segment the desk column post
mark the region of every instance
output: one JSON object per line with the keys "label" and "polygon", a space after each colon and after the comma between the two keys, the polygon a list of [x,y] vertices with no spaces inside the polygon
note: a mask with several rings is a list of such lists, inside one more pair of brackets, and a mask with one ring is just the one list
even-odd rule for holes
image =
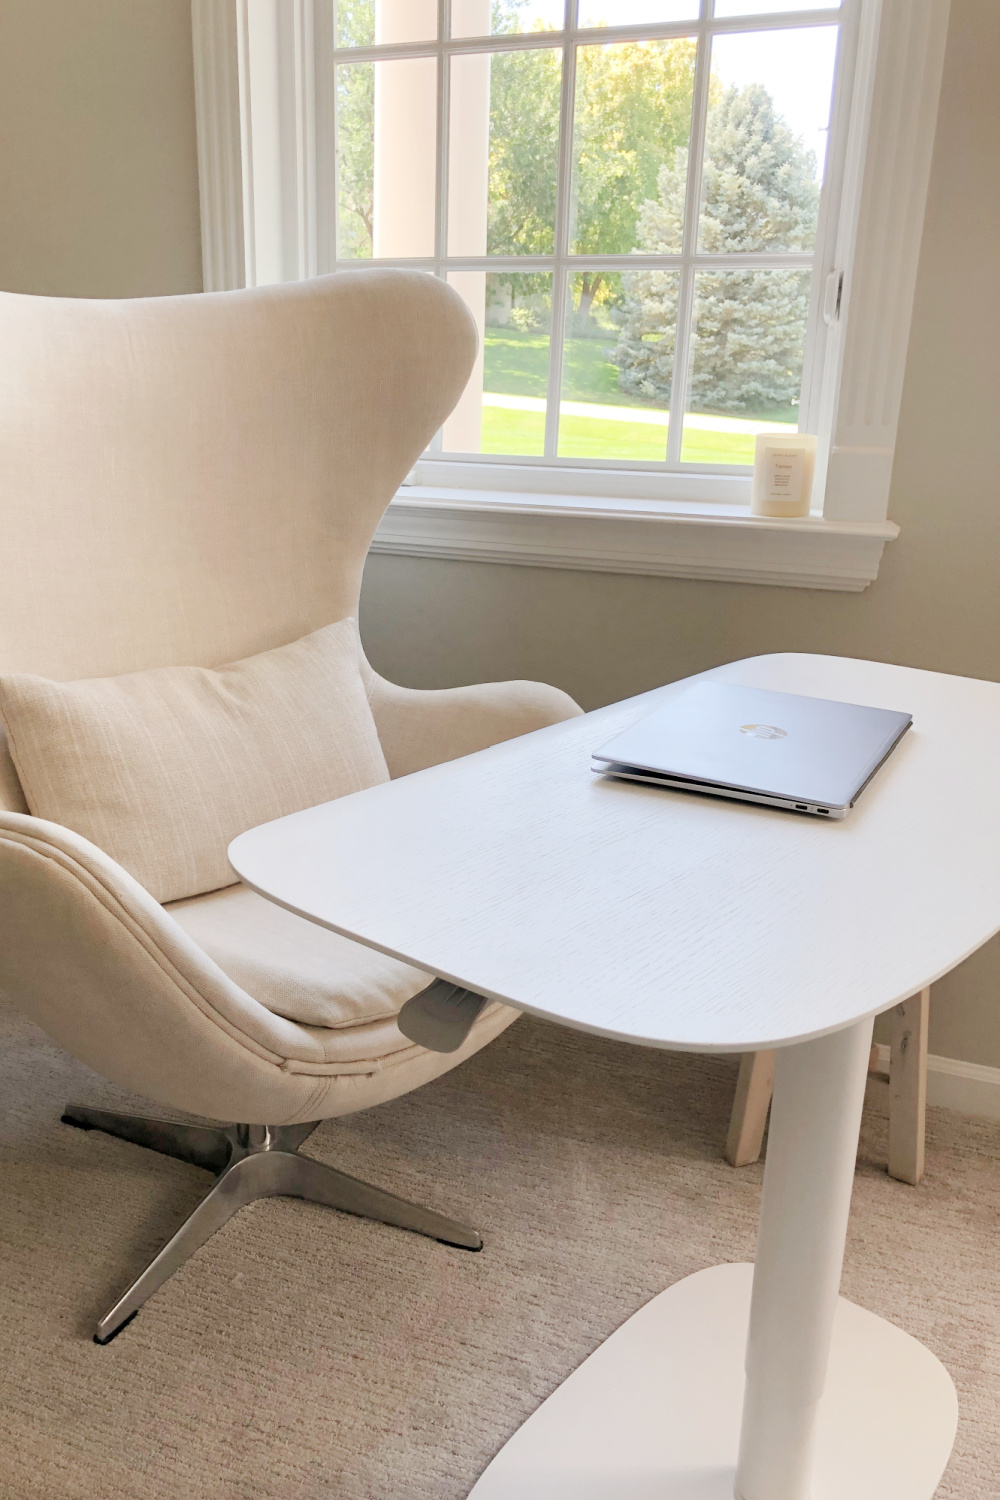
{"label": "desk column post", "polygon": [[735,1489],[736,1500],[809,1500],[817,1407],[823,1392],[841,1275],[873,1025],[871,1017],[828,1036],[778,1050],[774,1094],[759,1227],[746,1362],[747,1377]]}

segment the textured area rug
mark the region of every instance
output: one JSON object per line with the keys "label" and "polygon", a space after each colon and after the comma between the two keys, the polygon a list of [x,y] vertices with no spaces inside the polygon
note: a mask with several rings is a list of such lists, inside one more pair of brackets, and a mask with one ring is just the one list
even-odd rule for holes
{"label": "textured area rug", "polygon": [[[0,1010],[0,1340],[0,1496],[14,1500],[462,1500],[495,1451],[549,1392],[628,1315],[679,1277],[716,1262],[752,1259],[762,1170],[733,1171],[720,1159],[735,1079],[734,1061],[633,1049],[523,1020],[464,1067],[402,1100],[318,1129],[304,1149],[357,1175],[476,1223],[487,1239],[479,1256],[299,1202],[272,1199],[243,1210],[160,1291],[118,1339],[104,1349],[90,1341],[95,1320],[196,1203],[210,1180],[200,1171],[123,1142],[61,1125],[58,1113],[68,1100],[155,1113],[70,1060],[13,1011]],[[951,1500],[996,1497],[1000,1487],[1000,1126],[931,1110],[926,1181],[915,1191],[885,1176],[887,1087],[871,1081],[856,1184],[843,1292],[923,1340],[945,1363],[958,1385],[961,1413],[957,1446],[938,1495]]]}

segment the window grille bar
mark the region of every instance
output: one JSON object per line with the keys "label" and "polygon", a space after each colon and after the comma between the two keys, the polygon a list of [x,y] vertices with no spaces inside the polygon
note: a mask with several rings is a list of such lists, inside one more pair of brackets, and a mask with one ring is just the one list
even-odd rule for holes
{"label": "window grille bar", "polygon": [[337,270],[392,268],[434,270],[440,266],[449,271],[495,271],[526,272],[551,271],[557,266],[564,266],[569,274],[590,270],[619,271],[650,269],[678,270],[684,265],[691,264],[697,269],[754,269],[811,269],[815,260],[814,254],[802,252],[776,253],[733,252],[716,254],[672,255],[591,255],[487,256],[481,257],[459,256],[398,258],[353,257],[337,260]]}
{"label": "window grille bar", "polygon": [[[436,198],[435,239],[435,258],[430,268],[435,276],[447,281],[446,266],[449,200],[450,138],[451,58],[436,47],[431,53],[437,60],[437,93],[435,175]],[[451,0],[437,0],[439,39],[450,35]],[[443,428],[439,428],[432,437],[427,451],[436,456],[443,454]]]}
{"label": "window grille bar", "polygon": [[[571,304],[571,277],[581,272],[657,269],[679,273],[679,287],[669,419],[664,459],[656,462],[625,460],[626,468],[674,472],[692,469],[681,463],[684,423],[695,341],[693,325],[696,273],[714,269],[800,269],[815,272],[821,252],[820,234],[812,253],[793,252],[708,254],[698,252],[706,128],[709,102],[712,41],[715,35],[837,25],[842,29],[838,54],[842,53],[843,29],[850,17],[851,5],[723,18],[714,16],[714,0],[701,0],[699,17],[687,21],[626,26],[580,27],[579,0],[568,0],[564,29],[472,37],[451,38],[451,0],[438,0],[438,40],[353,47],[332,47],[327,72],[334,159],[337,163],[337,67],[392,59],[434,57],[438,63],[435,249],[432,257],[342,259],[339,255],[339,188],[335,179],[327,218],[333,243],[327,265],[336,272],[385,267],[424,270],[446,280],[450,272],[545,273],[552,276],[544,457],[476,454],[475,461],[500,466],[514,463],[548,467],[557,462],[567,323]],[[682,246],[679,254],[570,255],[575,137],[577,56],[579,46],[690,38],[697,41]],[[560,48],[562,60],[554,254],[526,256],[448,256],[449,142],[452,56],[536,49]],[[748,472],[742,465],[696,465],[698,472],[738,475]],[[442,434],[436,433],[428,455],[442,454]],[[615,467],[614,461],[590,460],[592,467]],[[577,468],[584,461],[562,460],[558,464]],[[826,199],[830,172],[828,158],[823,191]],[[840,55],[833,84],[840,87]]]}
{"label": "window grille bar", "polygon": [[544,453],[547,458],[557,457],[564,353],[565,330],[570,296],[566,263],[571,228],[576,89],[576,49],[571,39],[578,14],[578,0],[567,0],[566,18],[568,25],[562,59],[559,146],[555,235],[556,262],[552,280],[549,354]]}
{"label": "window grille bar", "polygon": [[711,60],[711,32],[707,24],[707,14],[712,8],[712,0],[701,0],[701,20],[696,58],[688,155],[688,175],[686,187],[680,279],[672,370],[670,412],[665,459],[669,469],[680,465],[689,369],[691,358],[695,276],[693,261],[698,246],[703,168]]}
{"label": "window grille bar", "polygon": [[[437,274],[441,275],[443,263],[447,255],[449,179],[451,67],[450,58],[438,54],[437,99],[436,185],[435,266]],[[450,0],[437,0],[439,35],[446,36],[450,30]]]}
{"label": "window grille bar", "polygon": [[[584,44],[655,40],[670,40],[693,36],[706,21],[694,18],[686,21],[586,28],[576,26],[565,29],[492,34],[479,37],[442,38],[421,41],[336,47],[332,51],[336,62],[365,62],[451,53],[467,53],[562,47],[570,40]],[[753,32],[840,24],[844,13],[840,7],[712,19],[707,23],[713,32]]]}

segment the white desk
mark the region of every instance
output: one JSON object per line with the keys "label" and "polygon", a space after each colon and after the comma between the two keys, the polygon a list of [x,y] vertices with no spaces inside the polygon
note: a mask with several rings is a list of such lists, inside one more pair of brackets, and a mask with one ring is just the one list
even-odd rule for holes
{"label": "white desk", "polygon": [[951,1448],[957,1419],[954,1387],[939,1361],[908,1336],[838,1296],[873,1016],[933,982],[988,939],[1000,925],[1000,778],[1000,685],[838,658],[776,655],[733,664],[710,674],[723,680],[913,711],[915,725],[846,821],[835,823],[596,778],[589,767],[590,750],[671,694],[671,687],[251,831],[231,846],[232,864],[248,885],[297,913],[449,980],[556,1022],[643,1045],[702,1051],[779,1050],[755,1269],[718,1266],[674,1285],[628,1321],[549,1398],[508,1443],[474,1487],[477,1500],[731,1500],[773,1500],[931,1500]]}

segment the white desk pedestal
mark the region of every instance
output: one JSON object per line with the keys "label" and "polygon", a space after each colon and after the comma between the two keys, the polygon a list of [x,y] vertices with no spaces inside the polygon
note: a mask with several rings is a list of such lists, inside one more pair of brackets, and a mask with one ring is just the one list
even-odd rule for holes
{"label": "white desk pedestal", "polygon": [[951,1378],[933,1355],[901,1330],[838,1297],[872,1029],[870,1017],[831,1034],[781,1049],[778,1056],[755,1266],[721,1266],[689,1277],[660,1295],[627,1322],[550,1397],[499,1454],[472,1491],[475,1500],[889,1500],[931,1500],[950,1453],[957,1425],[957,1401]]}
{"label": "white desk pedestal", "polygon": [[[698,1272],[660,1294],[624,1324],[555,1391],[508,1442],[475,1485],[469,1500],[733,1500],[744,1386],[744,1366],[753,1266],[729,1265]],[[841,1298],[835,1314],[830,1364],[817,1426],[811,1500],[931,1500],[951,1450],[958,1421],[953,1382],[940,1362],[913,1337]]]}
{"label": "white desk pedestal", "polygon": [[826,824],[591,776],[592,749],[685,690],[681,683],[264,825],[234,840],[229,857],[243,881],[288,910],[447,980],[555,1022],[638,1045],[731,1053],[777,1048],[776,1078],[749,1322],[747,1272],[717,1270],[672,1288],[617,1333],[525,1424],[475,1487],[476,1499],[677,1500],[813,1500],[930,1500],[955,1430],[955,1394],[945,1372],[913,1340],[838,1301],[872,1018],[955,966],[999,930],[1000,866],[982,829],[1000,816],[995,747],[1000,731],[1000,685],[845,659],[780,654],[732,664],[709,674],[717,682],[912,711],[915,725],[848,820]]}

